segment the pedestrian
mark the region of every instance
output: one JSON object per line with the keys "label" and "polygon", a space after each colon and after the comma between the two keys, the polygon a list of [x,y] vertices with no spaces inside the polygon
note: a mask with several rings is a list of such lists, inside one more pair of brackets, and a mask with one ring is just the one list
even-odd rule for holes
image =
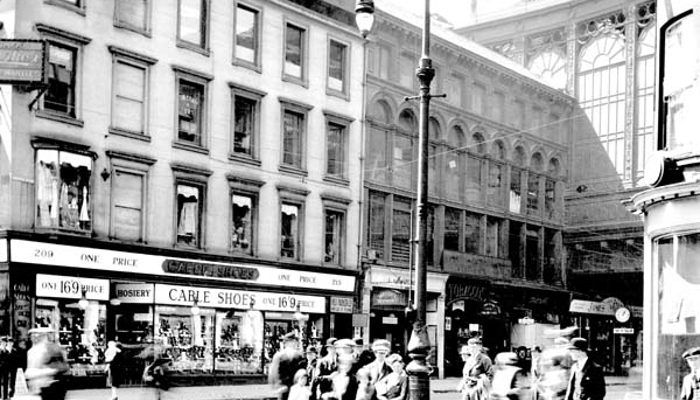
{"label": "pedestrian", "polygon": [[6,336],[2,336],[0,339],[0,400],[9,400],[9,391],[10,387],[9,382],[10,378],[11,366],[11,356],[10,352],[8,348],[8,342]]}
{"label": "pedestrian", "polygon": [[405,366],[402,358],[398,353],[393,353],[386,358],[386,363],[392,368],[392,372],[378,381],[375,387],[377,400],[404,400],[406,397],[408,382],[407,375],[405,371]]}
{"label": "pedestrian", "polygon": [[597,364],[592,361],[589,357],[588,341],[583,338],[575,338],[571,340],[568,348],[572,358],[576,362],[573,366],[565,398],[567,400],[600,400],[604,399],[606,393],[604,376],[602,368]]}
{"label": "pedestrian", "polygon": [[325,355],[317,362],[317,366],[315,374],[316,382],[316,388],[315,395],[317,399],[320,399],[324,393],[329,393],[332,389],[331,375],[337,371],[337,357],[334,345],[337,339],[333,337],[327,339],[324,347]]}
{"label": "pedestrian", "polygon": [[481,340],[478,338],[470,338],[467,345],[462,346],[460,353],[464,361],[463,376],[458,386],[458,391],[462,393],[462,400],[480,400],[487,399],[490,386],[490,382],[493,375],[493,369],[491,360],[482,350]]}
{"label": "pedestrian", "polygon": [[311,397],[311,390],[308,384],[309,382],[307,371],[306,369],[299,369],[294,376],[294,384],[290,387],[289,393],[288,400],[309,400]]}
{"label": "pedestrian", "polygon": [[497,355],[494,362],[494,376],[491,384],[490,397],[491,400],[509,400],[530,399],[529,383],[527,375],[525,371],[520,365],[520,358],[517,353],[509,352],[504,352]]}
{"label": "pedestrian", "polygon": [[700,396],[700,347],[694,347],[687,350],[682,354],[682,357],[687,363],[692,371],[683,378],[680,400],[693,400]]}
{"label": "pedestrian", "polygon": [[65,380],[69,367],[64,353],[61,347],[50,340],[54,334],[54,330],[48,327],[43,327],[39,328],[34,328],[29,331],[33,344],[27,355],[27,367],[25,376],[32,391],[40,396],[42,400],[64,400],[66,392]]}
{"label": "pedestrian", "polygon": [[336,341],[334,345],[337,355],[337,371],[331,375],[332,389],[330,392],[324,394],[323,400],[356,400],[358,389],[358,382],[354,367],[355,363],[354,350],[354,342],[350,339],[341,339]]}
{"label": "pedestrian", "polygon": [[316,376],[318,360],[318,352],[315,346],[309,345],[307,348],[305,353],[306,357],[306,367],[305,367],[307,378],[306,378],[311,392],[310,397],[311,400],[316,400],[316,395],[317,381]]}
{"label": "pedestrian", "polygon": [[278,400],[287,400],[290,388],[294,383],[294,376],[299,369],[305,369],[305,357],[299,349],[299,342],[294,332],[289,332],[283,338],[283,347],[274,355],[270,365],[269,377],[268,378],[270,383],[277,387]]}
{"label": "pedestrian", "polygon": [[358,382],[358,388],[356,398],[356,400],[371,400],[374,394],[375,387],[371,384],[370,380],[369,371],[367,368],[360,368],[356,374]]}
{"label": "pedestrian", "polygon": [[366,347],[362,338],[354,338],[355,345],[356,367],[358,370],[368,364],[375,360],[375,356],[372,350]]}
{"label": "pedestrian", "polygon": [[105,371],[107,374],[107,386],[111,388],[111,400],[118,400],[118,389],[123,381],[125,364],[123,352],[115,341],[109,341],[105,353],[105,363],[106,361]]}
{"label": "pedestrian", "polygon": [[[26,363],[26,354],[22,355],[19,351],[15,345],[14,339],[10,335],[7,338],[8,363],[9,377],[8,381],[9,387],[8,398],[14,398],[16,379],[17,373],[17,369],[24,363]],[[23,362],[19,359],[21,355],[25,358]]]}
{"label": "pedestrian", "polygon": [[[386,363],[386,358],[391,351],[390,342],[385,339],[376,339],[372,345],[372,350],[375,356],[375,360],[363,367],[367,369],[371,385],[375,385],[383,378],[393,372],[392,368]],[[377,399],[376,389],[372,399]]]}

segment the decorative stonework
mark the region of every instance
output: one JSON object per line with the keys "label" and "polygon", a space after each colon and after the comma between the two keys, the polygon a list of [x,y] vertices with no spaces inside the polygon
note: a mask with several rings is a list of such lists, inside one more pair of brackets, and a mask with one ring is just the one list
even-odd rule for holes
{"label": "decorative stonework", "polygon": [[593,38],[615,31],[625,36],[626,19],[627,20],[625,13],[622,11],[617,11],[606,15],[579,23],[576,27],[576,39],[579,44],[584,44]]}
{"label": "decorative stonework", "polygon": [[557,50],[566,56],[567,52],[567,45],[565,28],[561,27],[556,29],[531,35],[525,38],[525,65],[529,64],[533,56],[546,51]]}

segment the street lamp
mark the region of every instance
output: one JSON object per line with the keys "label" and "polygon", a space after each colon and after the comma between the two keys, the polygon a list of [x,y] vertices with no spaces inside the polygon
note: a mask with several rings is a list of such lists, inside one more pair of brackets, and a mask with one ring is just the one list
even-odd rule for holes
{"label": "street lamp", "polygon": [[[416,73],[420,86],[419,96],[405,98],[407,99],[420,99],[419,129],[418,176],[416,213],[417,217],[414,221],[414,231],[418,236],[413,238],[413,263],[415,271],[414,299],[416,311],[412,333],[407,348],[411,360],[406,369],[409,376],[409,400],[426,400],[430,398],[429,381],[430,370],[426,361],[430,348],[430,343],[426,328],[426,304],[427,290],[426,286],[427,274],[426,246],[428,214],[427,202],[428,198],[428,148],[429,106],[431,97],[445,97],[444,95],[432,96],[430,92],[430,84],[435,75],[430,56],[430,0],[425,0],[423,35],[422,42],[422,53]],[[356,6],[356,19],[361,35],[365,37],[369,34],[373,21],[374,5],[372,0],[358,0]]]}
{"label": "street lamp", "polygon": [[296,309],[294,316],[298,324],[299,330],[299,341],[302,351],[304,351],[304,344],[305,328],[306,322],[309,318],[309,315],[301,312],[301,308],[300,304],[297,304]]}

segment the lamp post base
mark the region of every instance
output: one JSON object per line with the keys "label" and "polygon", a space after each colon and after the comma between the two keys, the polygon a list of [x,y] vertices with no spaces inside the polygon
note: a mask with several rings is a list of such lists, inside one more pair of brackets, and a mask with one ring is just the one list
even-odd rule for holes
{"label": "lamp post base", "polygon": [[408,400],[429,400],[430,396],[429,376],[433,369],[427,363],[427,359],[430,348],[430,344],[426,326],[417,322],[414,326],[407,348],[411,361],[406,368],[409,380],[408,385]]}

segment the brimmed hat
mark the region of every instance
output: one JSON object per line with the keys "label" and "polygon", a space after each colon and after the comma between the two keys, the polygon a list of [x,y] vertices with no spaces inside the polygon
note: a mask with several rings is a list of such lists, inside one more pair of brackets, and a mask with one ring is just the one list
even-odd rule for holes
{"label": "brimmed hat", "polygon": [[355,339],[354,340],[355,346],[363,346],[364,344],[364,340],[361,338],[357,338]]}
{"label": "brimmed hat", "polygon": [[372,347],[372,351],[377,352],[377,351],[389,353],[391,352],[391,344],[388,340],[384,339],[378,339],[373,342]]}
{"label": "brimmed hat", "polygon": [[682,358],[684,359],[693,358],[700,356],[700,347],[694,347],[687,350],[682,354]]}
{"label": "brimmed hat", "polygon": [[293,378],[295,382],[301,377],[303,376],[307,376],[308,378],[308,371],[307,373],[306,369],[300,369],[298,370],[297,370]]}
{"label": "brimmed hat", "polygon": [[482,342],[480,338],[470,338],[467,343],[471,346],[481,346],[482,344]]}
{"label": "brimmed hat", "polygon": [[398,361],[403,362],[403,358],[399,354],[395,353],[393,353],[386,358],[386,364],[388,364],[390,365]]}
{"label": "brimmed hat", "polygon": [[496,364],[514,366],[518,364],[519,360],[518,356],[516,353],[512,352],[505,352],[497,354],[495,361]]}
{"label": "brimmed hat", "polygon": [[289,332],[283,336],[283,340],[286,341],[293,341],[297,340],[297,337],[295,332]]}
{"label": "brimmed hat", "polygon": [[566,348],[569,350],[576,350],[586,352],[588,352],[588,342],[586,339],[579,337],[575,338],[573,338],[570,342],[568,347]]}
{"label": "brimmed hat", "polygon": [[331,337],[327,339],[325,344],[324,347],[334,347],[334,345],[337,340],[337,338],[333,337]]}
{"label": "brimmed hat", "polygon": [[311,345],[306,348],[306,353],[318,353],[318,351],[315,346],[314,346]]}
{"label": "brimmed hat", "polygon": [[29,330],[28,333],[33,334],[53,333],[55,331],[50,327],[37,327]]}
{"label": "brimmed hat", "polygon": [[339,339],[334,342],[334,346],[336,349],[343,348],[348,348],[352,349],[354,346],[354,341],[350,339]]}

